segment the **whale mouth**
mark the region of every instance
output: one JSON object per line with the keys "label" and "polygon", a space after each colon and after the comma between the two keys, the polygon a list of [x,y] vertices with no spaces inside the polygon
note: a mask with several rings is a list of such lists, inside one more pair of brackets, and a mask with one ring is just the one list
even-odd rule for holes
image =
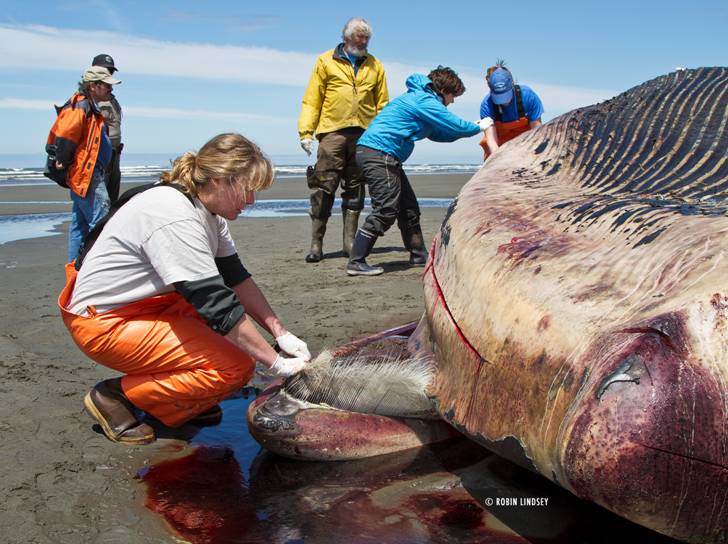
{"label": "whale mouth", "polygon": [[331,460],[355,459],[388,453],[460,436],[453,428],[439,418],[426,391],[434,373],[434,363],[430,352],[421,348],[416,336],[416,322],[388,330],[322,353],[305,371],[266,390],[249,406],[248,425],[252,435],[267,449],[284,456],[302,459]]}
{"label": "whale mouth", "polygon": [[424,419],[439,419],[425,390],[433,377],[434,365],[430,356],[413,350],[409,341],[411,331],[407,329],[406,334],[390,334],[353,348],[347,347],[323,352],[302,372],[286,380],[282,388],[290,397],[304,402],[346,411],[395,417],[406,417]]}

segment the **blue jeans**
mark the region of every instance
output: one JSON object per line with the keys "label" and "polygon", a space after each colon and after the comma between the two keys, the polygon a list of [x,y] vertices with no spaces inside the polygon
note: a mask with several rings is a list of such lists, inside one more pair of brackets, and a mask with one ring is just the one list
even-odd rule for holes
{"label": "blue jeans", "polygon": [[76,258],[80,247],[85,237],[98,221],[106,215],[109,209],[110,202],[105,182],[105,174],[102,168],[96,167],[93,173],[89,189],[85,197],[81,197],[72,191],[69,192],[73,203],[71,224],[69,229],[68,258],[69,262]]}

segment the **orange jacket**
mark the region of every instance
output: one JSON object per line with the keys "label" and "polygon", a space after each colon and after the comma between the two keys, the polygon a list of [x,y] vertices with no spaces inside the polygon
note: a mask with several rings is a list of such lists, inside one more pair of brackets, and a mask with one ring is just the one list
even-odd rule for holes
{"label": "orange jacket", "polygon": [[56,146],[56,160],[68,169],[67,181],[69,188],[81,197],[85,197],[90,183],[97,158],[101,139],[101,132],[104,122],[102,115],[91,99],[77,92],[61,107],[57,108],[58,116],[49,133],[47,143]]}

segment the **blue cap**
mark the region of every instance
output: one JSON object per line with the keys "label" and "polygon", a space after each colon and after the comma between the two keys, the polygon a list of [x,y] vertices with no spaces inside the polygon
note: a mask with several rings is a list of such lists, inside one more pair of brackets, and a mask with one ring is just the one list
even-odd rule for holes
{"label": "blue cap", "polygon": [[491,98],[496,105],[502,105],[510,103],[513,98],[513,80],[510,72],[502,68],[496,68],[488,79],[488,83],[491,93]]}

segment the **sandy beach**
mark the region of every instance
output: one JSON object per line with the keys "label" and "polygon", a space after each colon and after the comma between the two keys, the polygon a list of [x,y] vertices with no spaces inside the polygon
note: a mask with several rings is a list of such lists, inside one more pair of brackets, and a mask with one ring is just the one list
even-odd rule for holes
{"label": "sandy beach", "polygon": [[[65,224],[58,235],[0,245],[0,264],[3,279],[2,330],[0,337],[0,424],[2,465],[0,519],[4,543],[50,543],[111,542],[118,543],[177,542],[158,517],[143,507],[145,488],[133,477],[140,468],[164,458],[187,452],[190,448],[183,440],[161,439],[151,446],[131,448],[112,443],[92,430],[92,422],[82,409],[82,397],[97,381],[115,374],[85,358],[73,343],[58,314],[55,300],[64,282],[63,267],[67,241]],[[345,259],[340,255],[341,217],[334,216],[325,243],[326,260],[312,266],[302,260],[308,248],[310,220],[306,217],[267,218],[241,218],[230,226],[243,260],[288,328],[307,341],[313,352],[366,333],[418,319],[422,311],[421,268],[409,268],[398,230],[393,228],[379,241],[369,262],[384,266],[386,274],[376,278],[350,278],[344,274]],[[67,192],[58,187],[0,187],[0,215],[69,211]],[[470,175],[412,176],[413,187],[419,197],[453,197]],[[261,199],[308,197],[308,190],[303,179],[285,179],[260,195]],[[431,241],[446,212],[445,208],[423,209],[422,224],[426,241]]]}

